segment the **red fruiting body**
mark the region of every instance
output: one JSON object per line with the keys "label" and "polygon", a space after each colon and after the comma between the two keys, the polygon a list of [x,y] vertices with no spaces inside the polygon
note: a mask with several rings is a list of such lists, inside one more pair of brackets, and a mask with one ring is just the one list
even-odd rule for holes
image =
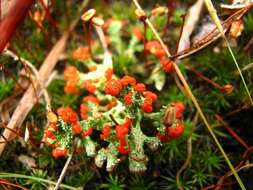
{"label": "red fruiting body", "polygon": [[134,90],[138,92],[144,92],[146,89],[145,84],[141,83],[137,83],[134,87]]}
{"label": "red fruiting body", "polygon": [[131,126],[132,122],[131,118],[126,118],[126,121],[122,124],[116,126],[116,135],[119,140],[120,140],[124,139],[125,141],[125,136],[128,134],[130,126]]}
{"label": "red fruiting body", "polygon": [[52,153],[53,157],[57,158],[66,156],[68,151],[66,148],[61,149],[63,148],[56,148],[54,149],[53,149]]}
{"label": "red fruiting body", "polygon": [[77,71],[76,67],[69,65],[65,68],[64,72],[64,76],[65,80],[71,82],[73,84],[75,84],[79,82],[79,78],[80,80],[78,69]]}
{"label": "red fruiting body", "polygon": [[62,107],[57,110],[57,114],[61,117],[62,117],[63,121],[66,122],[72,123],[76,123],[78,119],[77,117],[77,113],[73,111],[70,107]]}
{"label": "red fruiting body", "polygon": [[169,139],[167,134],[164,134],[158,133],[156,134],[157,138],[160,138],[158,139],[162,142],[167,142]]}
{"label": "red fruiting body", "polygon": [[92,95],[88,95],[90,96],[86,96],[83,98],[83,102],[87,102],[85,103],[91,102],[95,104],[99,104],[99,101],[97,97]]}
{"label": "red fruiting body", "polygon": [[130,76],[127,75],[122,78],[120,80],[121,85],[124,86],[130,85],[134,86],[136,83],[136,82],[135,78],[134,78]]}
{"label": "red fruiting body", "polygon": [[50,123],[50,126],[49,124],[48,128],[50,131],[54,131],[58,130],[58,128],[56,124],[54,123]]}
{"label": "red fruiting body", "polygon": [[154,40],[155,41],[150,41],[145,44],[145,46],[144,50],[149,52],[153,54],[158,57],[161,57],[166,56],[166,52],[165,51],[162,47],[160,43],[158,41]]}
{"label": "red fruiting body", "polygon": [[150,98],[145,98],[143,102],[142,107],[143,112],[149,113],[153,111],[152,103],[152,99]]}
{"label": "red fruiting body", "polygon": [[129,150],[125,148],[125,146],[120,144],[118,147],[118,150],[120,154],[127,155],[129,152]]}
{"label": "red fruiting body", "polygon": [[110,134],[111,130],[111,126],[109,125],[107,125],[103,127],[102,130],[102,134],[100,134],[100,138],[101,140],[105,140]]}
{"label": "red fruiting body", "polygon": [[113,69],[112,68],[108,68],[105,73],[105,76],[107,80],[110,80],[112,77],[113,73]]}
{"label": "red fruiting body", "polygon": [[132,123],[132,119],[128,117],[127,116],[125,123],[124,123],[127,127],[128,125],[128,129],[130,127]]}
{"label": "red fruiting body", "polygon": [[160,65],[161,64],[164,71],[168,73],[175,71],[174,70],[174,63],[176,63],[172,60],[168,59],[161,59],[160,61]]}
{"label": "red fruiting body", "polygon": [[140,41],[144,39],[143,33],[142,32],[140,28],[138,27],[134,27],[132,31],[134,36],[139,40],[140,40]]}
{"label": "red fruiting body", "polygon": [[78,94],[79,93],[79,89],[75,84],[74,82],[74,84],[71,82],[67,81],[66,85],[64,87],[64,92],[68,94]]}
{"label": "red fruiting body", "polygon": [[185,108],[184,104],[181,102],[175,102],[174,105],[175,105],[176,113],[176,117],[177,119],[181,119],[182,115],[183,111],[184,113]]}
{"label": "red fruiting body", "polygon": [[157,95],[154,93],[150,91],[146,91],[145,93],[144,91],[144,96],[145,98],[149,98],[153,100],[151,101],[154,102],[157,100]]}
{"label": "red fruiting body", "polygon": [[89,47],[80,47],[76,49],[75,49],[73,53],[72,52],[72,57],[77,60],[80,60],[81,61],[89,59],[91,57]]}
{"label": "red fruiting body", "polygon": [[169,127],[167,128],[168,136],[170,139],[177,139],[184,131],[184,127],[183,123],[177,123],[175,127]]}
{"label": "red fruiting body", "polygon": [[126,135],[127,135],[129,131],[129,127],[127,125],[121,124],[123,125],[117,125],[116,128],[116,135],[118,139],[124,139]]}
{"label": "red fruiting body", "polygon": [[72,129],[75,135],[76,134],[81,134],[82,130],[80,125],[76,123],[77,124],[72,124]]}
{"label": "red fruiting body", "polygon": [[84,82],[84,87],[89,93],[94,94],[96,90],[96,86],[93,84],[91,80],[87,80],[85,81]]}
{"label": "red fruiting body", "polygon": [[44,132],[45,136],[52,139],[55,139],[55,135],[54,135],[53,131],[52,131],[47,128],[46,128]]}
{"label": "red fruiting body", "polygon": [[86,120],[88,117],[88,111],[89,111],[87,106],[83,104],[81,104],[80,107],[80,113],[81,119]]}
{"label": "red fruiting body", "polygon": [[64,92],[67,93],[74,94],[78,94],[79,92],[79,90],[76,85],[79,81],[80,79],[78,70],[73,66],[69,65],[65,68],[64,73],[64,77],[67,82],[64,88]]}
{"label": "red fruiting body", "polygon": [[108,80],[105,84],[105,93],[107,94],[111,94],[109,95],[115,96],[119,94],[122,89],[122,85],[121,84],[118,80],[112,79],[110,80]]}
{"label": "red fruiting body", "polygon": [[82,136],[85,137],[90,136],[93,132],[93,130],[94,129],[91,128],[87,129],[87,130],[82,132]]}
{"label": "red fruiting body", "polygon": [[125,104],[129,106],[130,104],[131,106],[132,100],[132,93],[130,92],[128,93],[124,96],[124,100]]}

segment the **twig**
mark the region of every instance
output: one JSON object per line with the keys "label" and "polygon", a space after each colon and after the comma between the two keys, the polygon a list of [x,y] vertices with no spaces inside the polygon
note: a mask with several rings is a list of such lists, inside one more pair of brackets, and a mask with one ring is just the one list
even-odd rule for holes
{"label": "twig", "polygon": [[200,78],[210,84],[216,88],[220,90],[222,89],[222,86],[212,80],[205,76],[201,73],[195,69],[194,68],[190,68],[191,71]]}
{"label": "twig", "polygon": [[222,123],[227,131],[229,132],[231,136],[237,140],[242,146],[244,146],[245,149],[249,149],[249,145],[238,135],[237,134],[234,130],[230,128],[228,124],[224,121],[222,117],[217,114],[218,115],[215,115],[218,121]]}
{"label": "twig", "polygon": [[62,181],[64,177],[66,172],[72,158],[73,154],[74,153],[71,153],[68,158],[63,168],[59,178],[58,179],[58,180],[54,188],[54,190],[58,190],[58,188],[59,188]]}

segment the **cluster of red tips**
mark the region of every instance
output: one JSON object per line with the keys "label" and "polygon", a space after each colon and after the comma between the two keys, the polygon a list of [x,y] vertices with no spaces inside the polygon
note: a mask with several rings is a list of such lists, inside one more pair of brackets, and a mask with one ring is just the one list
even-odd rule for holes
{"label": "cluster of red tips", "polygon": [[82,131],[81,135],[84,137],[90,136],[93,132],[93,130],[94,129],[90,128],[84,131]]}
{"label": "cluster of red tips", "polygon": [[79,90],[77,86],[76,86],[80,79],[78,70],[73,66],[69,65],[65,68],[64,73],[64,79],[66,80],[66,84],[64,88],[65,93],[76,94],[80,93],[79,92]]}
{"label": "cluster of red tips", "polygon": [[134,27],[132,30],[134,36],[140,41],[144,39],[144,37],[143,33],[139,27]]}
{"label": "cluster of red tips", "polygon": [[169,139],[176,139],[181,136],[181,135],[184,131],[184,124],[180,122],[179,122],[174,126],[168,127],[167,130],[168,135]]}
{"label": "cluster of red tips", "polygon": [[112,68],[108,68],[105,72],[105,76],[106,80],[110,80],[112,78],[113,74],[113,69]]}
{"label": "cluster of red tips", "polygon": [[175,106],[176,112],[176,117],[177,119],[181,119],[182,118],[182,114],[185,110],[185,107],[183,103],[181,102],[176,102],[172,104]]}
{"label": "cluster of red tips", "polygon": [[46,127],[44,131],[45,139],[46,143],[50,146],[55,147],[56,145],[55,136],[54,132],[55,133],[56,130],[57,132],[57,128],[56,124],[52,123],[50,123],[48,127]]}
{"label": "cluster of red tips", "polygon": [[136,83],[138,84],[134,85],[134,90],[137,92],[141,92],[139,93],[146,91],[146,87],[145,84],[141,83]]}
{"label": "cluster of red tips", "polygon": [[148,52],[154,55],[159,58],[163,57],[167,55],[166,52],[161,45],[159,41],[155,40],[151,41],[150,41],[145,44],[144,51]]}
{"label": "cluster of red tips", "polygon": [[122,86],[132,85],[133,87],[136,83],[136,82],[135,78],[127,75],[126,75],[120,79],[120,82]]}
{"label": "cluster of red tips", "polygon": [[94,94],[96,90],[96,86],[93,84],[92,80],[87,80],[85,81],[84,81],[83,85],[84,89],[88,91],[89,93]]}
{"label": "cluster of red tips", "polygon": [[52,153],[53,157],[57,158],[66,156],[68,153],[68,149],[66,148],[62,148],[58,147],[54,149],[53,149]]}
{"label": "cluster of red tips", "polygon": [[88,116],[89,109],[87,105],[88,102],[98,105],[100,102],[98,98],[96,96],[92,95],[87,95],[89,96],[85,96],[83,99],[83,104],[80,105],[80,113],[81,119],[85,120],[89,117]]}
{"label": "cluster of red tips", "polygon": [[[62,107],[57,110],[57,112],[58,116],[52,112],[50,110],[47,115],[48,120],[50,123],[49,125],[44,131],[46,142],[47,144],[53,148],[52,155],[56,158],[62,157],[67,155],[68,151],[69,150],[65,147],[60,147],[58,143],[57,142],[57,131],[60,132],[57,126],[58,119],[60,118],[66,123],[70,124],[72,129],[72,133],[75,135],[79,135],[83,137],[85,137],[89,136],[93,133],[93,129],[91,128],[90,128],[83,130],[78,121],[78,116],[76,112],[69,107]],[[97,98],[93,96],[88,96],[84,98],[84,101],[88,102],[90,101],[94,103],[94,102],[98,102]]]}
{"label": "cluster of red tips", "polygon": [[72,125],[72,129],[73,133],[77,135],[82,133],[82,131],[81,126],[77,123],[73,124]]}
{"label": "cluster of red tips", "polygon": [[100,138],[101,140],[105,140],[110,134],[111,130],[111,126],[109,125],[105,125],[102,129],[102,134],[100,134]]}
{"label": "cluster of red tips", "polygon": [[168,59],[161,59],[160,62],[161,65],[163,70],[168,73],[170,73],[174,71],[174,67],[175,61]]}
{"label": "cluster of red tips", "polygon": [[89,96],[85,96],[83,99],[83,102],[87,103],[90,102],[98,105],[99,103],[99,99],[95,96],[91,95],[87,95]]}
{"label": "cluster of red tips", "polygon": [[75,49],[72,54],[72,56],[74,59],[82,61],[85,60],[89,59],[91,56],[90,52],[88,47],[80,47],[76,49]]}
{"label": "cluster of red tips", "polygon": [[67,150],[65,149],[61,149],[59,146],[56,141],[55,133],[58,129],[57,125],[56,124],[58,120],[58,118],[56,114],[55,114],[51,111],[50,110],[47,114],[48,121],[50,122],[49,126],[45,128],[44,132],[45,142],[50,146],[53,148],[52,154],[55,158],[62,157],[67,155]]}
{"label": "cluster of red tips", "polygon": [[113,79],[109,79],[111,80],[106,81],[105,86],[105,93],[113,96],[117,96],[121,91],[123,87],[122,86],[119,80]]}
{"label": "cluster of red tips", "polygon": [[[173,120],[171,125],[166,127],[166,129],[165,134],[158,133],[157,136],[161,141],[161,142],[165,142],[169,140],[176,139],[180,137],[184,131],[184,125],[182,122],[182,115],[185,110],[185,107],[183,103],[181,102],[176,102],[171,104],[171,105],[174,109],[174,113],[168,113],[168,115],[174,115],[175,116],[174,120]],[[171,116],[167,116],[169,117]]]}
{"label": "cluster of red tips", "polygon": [[153,101],[154,103],[157,99],[157,95],[150,91],[146,91],[145,93],[144,91],[144,96],[145,98],[142,104],[142,108],[143,112],[149,113],[153,111]]}
{"label": "cluster of red tips", "polygon": [[78,120],[78,116],[76,112],[72,109],[69,107],[60,107],[62,108],[58,108],[57,112],[58,116],[60,116],[63,120],[64,122],[71,123],[76,123]]}
{"label": "cluster of red tips", "polygon": [[130,118],[126,118],[126,121],[122,124],[116,126],[116,137],[118,138],[119,142],[119,144],[118,149],[119,153],[124,154],[124,155],[129,153],[129,148],[127,148],[127,145],[126,136],[129,132],[131,124],[132,124],[132,120]]}
{"label": "cluster of red tips", "polygon": [[79,78],[79,73],[76,67],[69,65],[65,68],[64,72],[64,76],[65,80],[75,83],[79,82],[80,76]]}
{"label": "cluster of red tips", "polygon": [[130,104],[131,106],[132,100],[132,92],[128,92],[125,96],[124,94],[124,100],[125,104],[129,106]]}
{"label": "cluster of red tips", "polygon": [[81,119],[86,120],[88,118],[88,114],[89,110],[87,105],[83,104],[81,104],[80,107],[80,113]]}
{"label": "cluster of red tips", "polygon": [[128,86],[132,87],[132,92],[130,91],[123,95],[123,98],[125,105],[129,106],[133,103],[134,99],[133,95],[134,91],[137,93],[139,93],[144,96],[144,99],[141,107],[144,112],[149,113],[153,111],[153,104],[157,99],[157,95],[150,91],[147,91],[146,88],[145,84],[141,83],[136,83],[136,79],[133,77],[127,75],[118,80],[114,79],[112,79],[108,80],[105,85],[105,93],[110,95],[115,96],[119,95],[120,93],[124,88],[124,87]]}

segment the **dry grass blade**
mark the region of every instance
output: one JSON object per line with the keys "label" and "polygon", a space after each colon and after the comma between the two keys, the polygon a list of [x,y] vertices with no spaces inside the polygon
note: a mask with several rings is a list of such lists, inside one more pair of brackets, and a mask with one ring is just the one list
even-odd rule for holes
{"label": "dry grass blade", "polygon": [[[222,36],[226,42],[228,49],[231,55],[239,73],[244,86],[251,103],[253,106],[253,101],[247,85],[238,63],[236,59],[229,43],[225,35],[222,25],[214,7],[211,1],[212,0],[205,0],[205,4],[208,10],[210,15]],[[244,9],[246,9],[245,7]]]}
{"label": "dry grass blade", "polygon": [[[179,78],[184,86],[186,91],[191,99],[199,114],[205,125],[220,151],[221,151],[222,155],[227,163],[233,174],[236,178],[239,184],[242,189],[246,189],[245,188],[243,184],[234,167],[230,161],[227,155],[219,142],[212,129],[203,112],[197,100],[193,94],[189,86],[177,64],[174,64],[175,70]],[[146,20],[147,25],[151,28],[151,29],[161,44],[163,48],[166,52],[168,57],[172,56],[171,55],[163,42],[155,28],[153,26],[151,22],[147,19]],[[143,10],[140,6],[137,0],[133,0],[133,1],[137,8]]]}
{"label": "dry grass blade", "polygon": [[72,158],[73,154],[69,155],[69,156],[64,166],[64,168],[63,168],[59,178],[58,179],[58,180],[54,188],[54,190],[58,190],[60,186],[66,172]]}

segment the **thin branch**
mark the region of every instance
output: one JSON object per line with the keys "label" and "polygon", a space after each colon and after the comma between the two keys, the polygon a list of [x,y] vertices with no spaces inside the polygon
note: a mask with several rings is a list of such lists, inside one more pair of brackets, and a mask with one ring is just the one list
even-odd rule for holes
{"label": "thin branch", "polygon": [[73,154],[74,153],[71,153],[68,158],[63,168],[59,178],[58,179],[58,180],[54,188],[54,190],[58,190],[58,188],[59,188],[62,181],[64,177],[66,172],[72,158]]}

